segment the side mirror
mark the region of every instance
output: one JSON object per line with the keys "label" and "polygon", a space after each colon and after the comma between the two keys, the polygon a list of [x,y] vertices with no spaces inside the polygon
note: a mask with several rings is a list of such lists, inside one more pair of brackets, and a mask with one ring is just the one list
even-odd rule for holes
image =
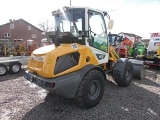
{"label": "side mirror", "polygon": [[113,28],[114,20],[109,20],[108,25],[108,29],[111,30]]}

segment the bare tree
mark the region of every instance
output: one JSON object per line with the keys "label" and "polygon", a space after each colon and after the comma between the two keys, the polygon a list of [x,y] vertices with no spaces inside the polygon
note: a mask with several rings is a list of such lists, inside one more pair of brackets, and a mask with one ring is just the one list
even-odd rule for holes
{"label": "bare tree", "polygon": [[52,31],[53,27],[53,25],[48,21],[50,20],[46,20],[41,22],[37,25],[41,28],[39,29],[42,29],[44,32],[44,37],[47,38],[47,32]]}

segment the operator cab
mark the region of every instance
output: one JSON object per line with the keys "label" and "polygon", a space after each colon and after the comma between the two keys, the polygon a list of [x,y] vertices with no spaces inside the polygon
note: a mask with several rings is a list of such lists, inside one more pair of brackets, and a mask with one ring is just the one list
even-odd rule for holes
{"label": "operator cab", "polygon": [[51,35],[48,37],[52,38],[53,43],[58,46],[59,45],[62,43],[74,43],[85,44],[84,41],[85,22],[85,9],[83,8],[72,8],[64,7],[63,9],[59,9],[55,11],[52,12],[53,15],[55,19],[55,35]]}
{"label": "operator cab", "polygon": [[[49,36],[57,46],[61,44],[62,43],[78,43],[84,45],[86,45],[87,39],[91,46],[93,46],[93,44],[92,42],[98,38],[100,40],[97,42],[101,43],[105,40],[107,45],[107,31],[106,27],[105,20],[104,16],[107,16],[107,19],[110,19],[110,17],[107,12],[96,10],[84,7],[85,8],[71,7],[63,7],[63,9],[59,9],[55,11],[52,12],[53,15],[55,19],[55,35],[51,35]],[[109,21],[109,26],[111,29],[113,25],[113,21]]]}
{"label": "operator cab", "polygon": [[51,35],[50,37],[55,45],[55,46],[59,46],[62,44],[70,44],[74,46],[78,46],[75,44],[84,45],[91,48],[91,50],[94,54],[99,63],[100,64],[108,62],[108,56],[109,46],[108,39],[107,28],[106,24],[108,21],[108,29],[112,29],[113,25],[113,20],[110,20],[110,17],[108,13],[106,12],[95,9],[84,7],[63,7],[63,9],[59,9],[55,11],[52,12],[53,15],[55,19],[55,35]]}

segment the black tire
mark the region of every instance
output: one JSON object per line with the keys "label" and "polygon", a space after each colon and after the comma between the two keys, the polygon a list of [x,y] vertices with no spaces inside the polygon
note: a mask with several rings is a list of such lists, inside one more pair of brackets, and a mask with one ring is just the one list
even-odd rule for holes
{"label": "black tire", "polygon": [[99,103],[102,98],[104,91],[105,85],[105,81],[104,77],[100,71],[93,69],[89,71],[84,77],[79,87],[75,96],[75,99],[79,106],[85,108],[90,108],[95,106]]}
{"label": "black tire", "polygon": [[[120,72],[123,71],[122,69],[117,72],[121,74],[116,74],[117,70],[116,73],[114,70],[113,72],[113,77],[114,81],[119,85],[117,86],[125,87],[129,86],[133,78],[133,66],[131,62],[127,62],[124,68],[124,72]],[[124,75],[121,75],[122,74]]]}
{"label": "black tire", "polygon": [[16,63],[11,63],[11,65],[9,67],[9,72],[13,74],[18,73],[21,71],[21,64],[18,62],[14,62]]}
{"label": "black tire", "polygon": [[0,64],[0,76],[3,76],[7,74],[8,70],[7,66],[2,64]]}

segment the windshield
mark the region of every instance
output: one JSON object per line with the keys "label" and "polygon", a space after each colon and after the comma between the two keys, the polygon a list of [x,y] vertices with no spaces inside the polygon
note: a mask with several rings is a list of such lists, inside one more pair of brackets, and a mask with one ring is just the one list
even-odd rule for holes
{"label": "windshield", "polygon": [[79,33],[83,31],[84,29],[83,25],[84,27],[83,21],[84,23],[84,9],[76,8],[72,9],[69,9],[65,11],[63,10],[61,10],[58,14],[54,15],[55,17],[55,28],[56,30],[54,31],[59,31],[61,35],[62,34],[63,34],[67,32],[72,33],[73,36],[75,37],[79,37]]}

